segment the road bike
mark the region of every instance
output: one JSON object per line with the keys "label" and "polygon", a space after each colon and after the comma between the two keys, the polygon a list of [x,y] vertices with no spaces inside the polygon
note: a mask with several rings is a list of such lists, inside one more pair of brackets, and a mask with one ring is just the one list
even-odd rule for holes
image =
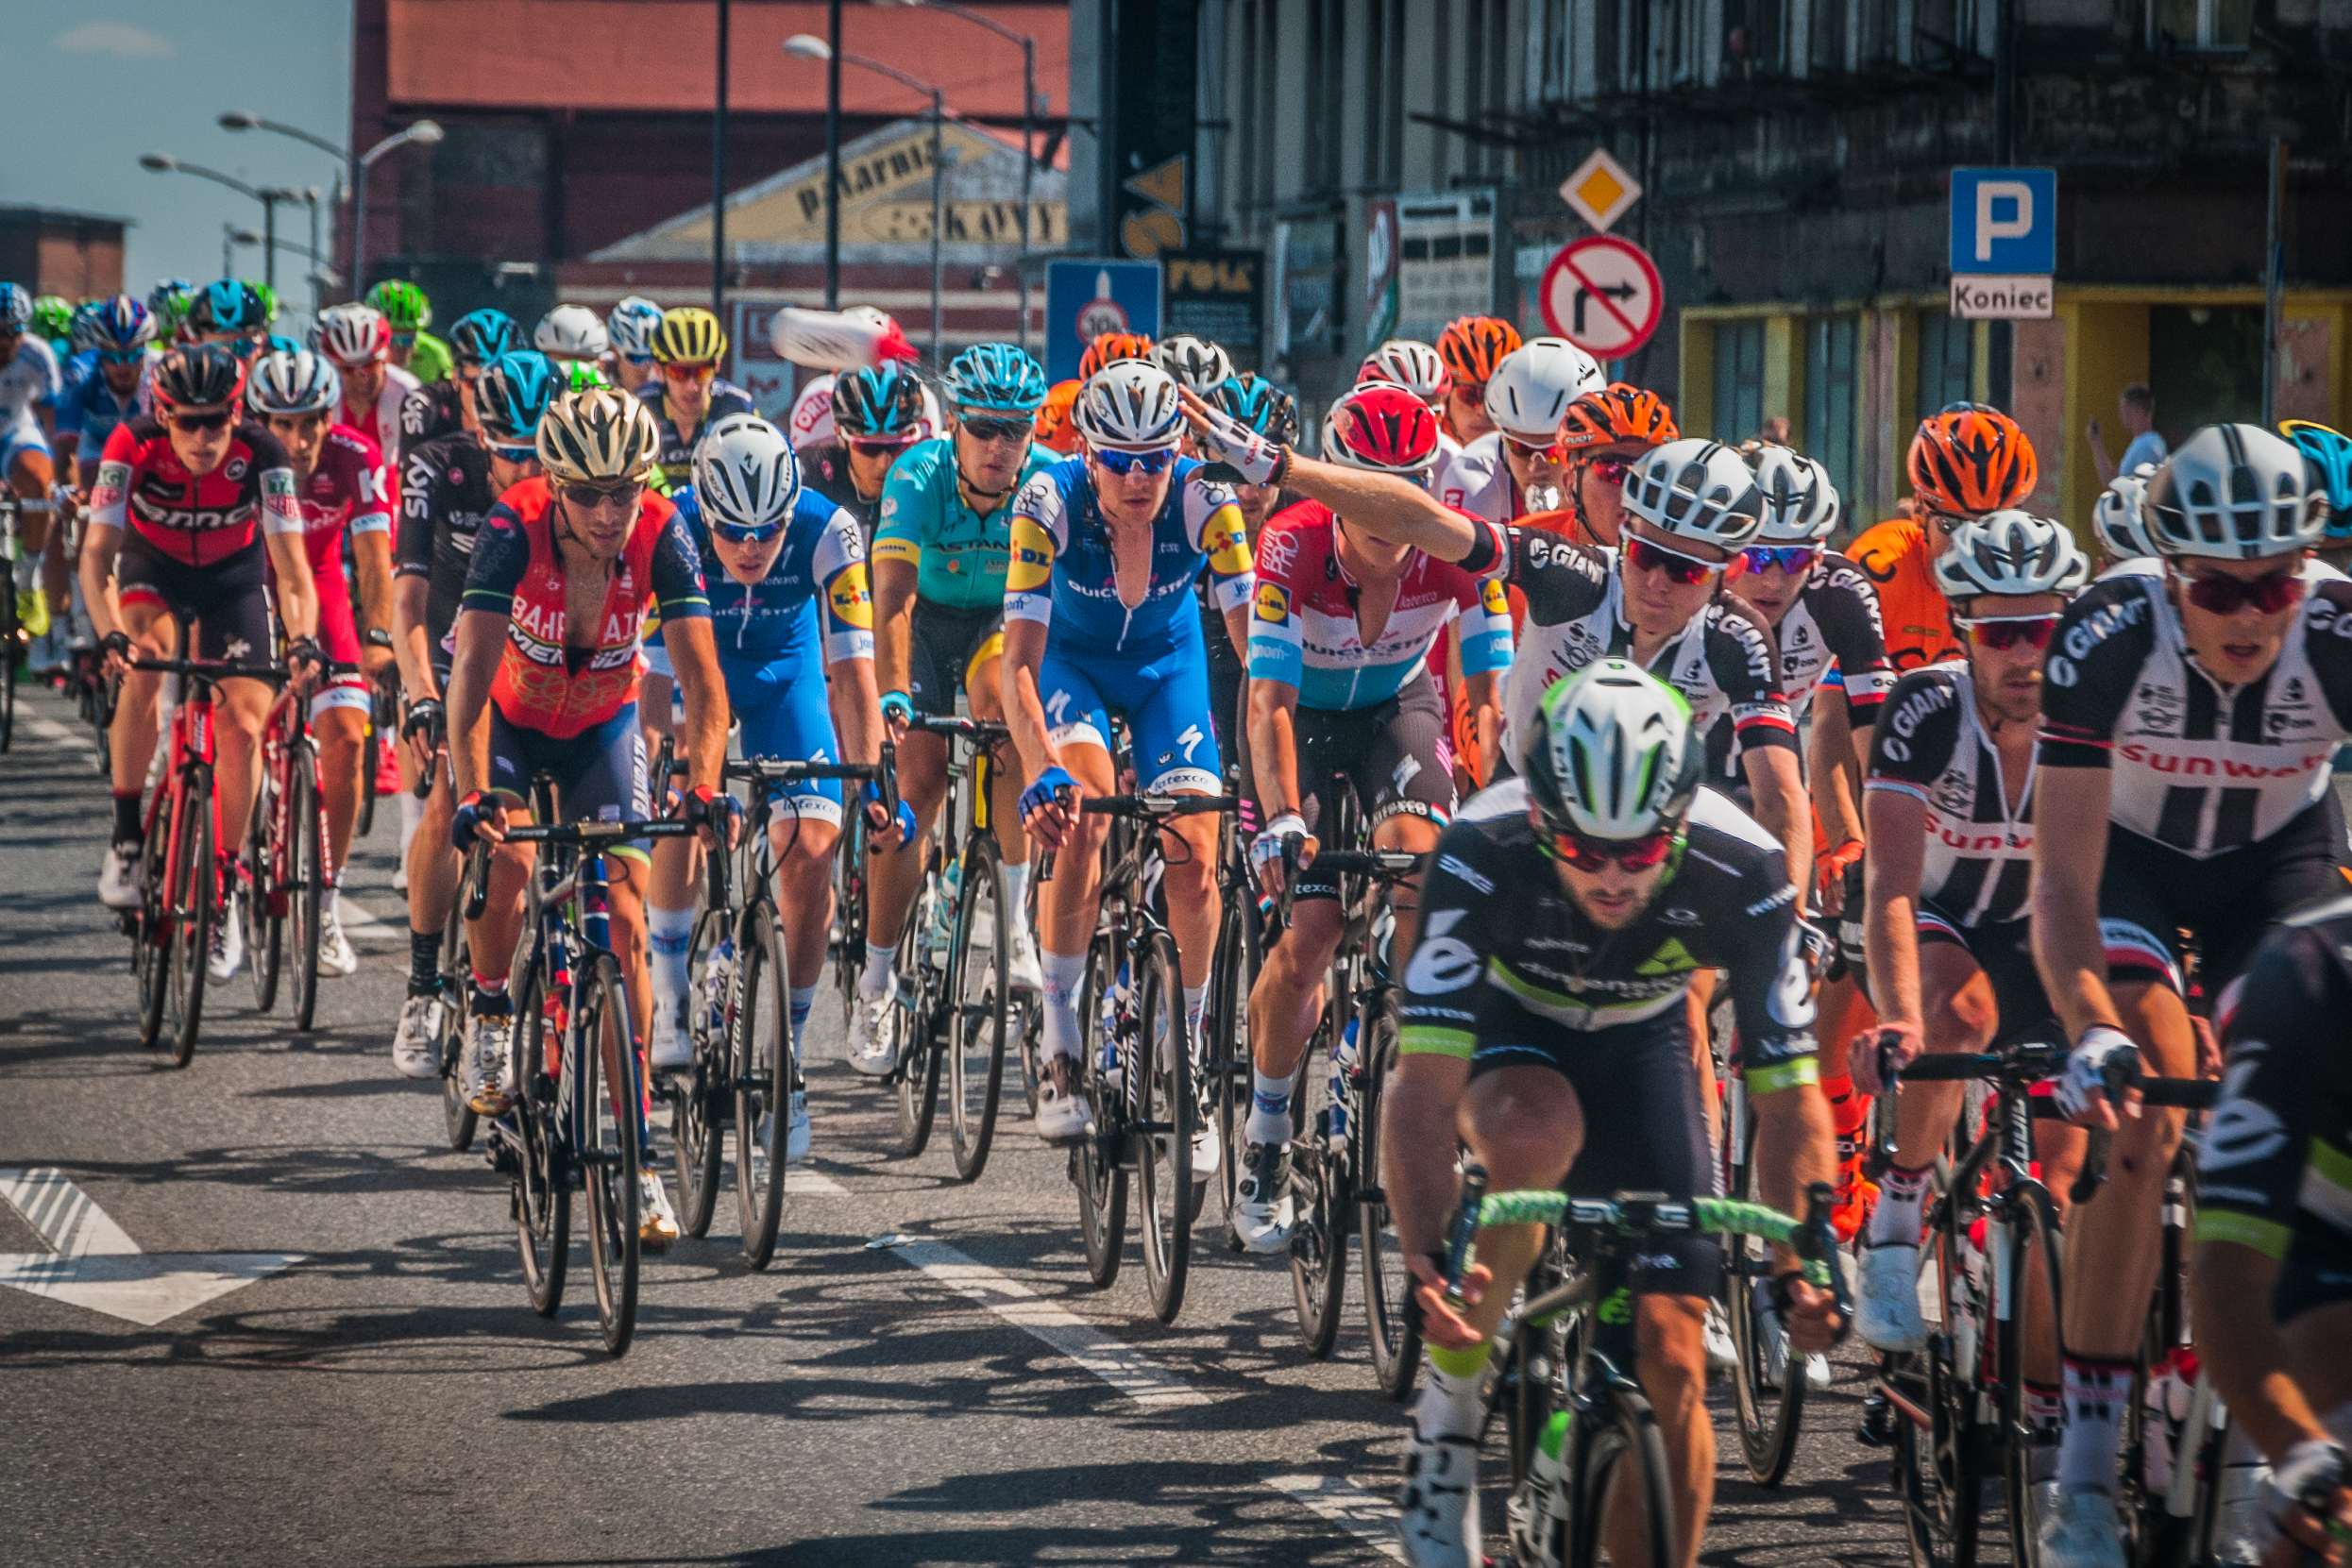
{"label": "road bike", "polygon": [[386,768],[393,764],[399,738],[401,718],[398,670],[389,666],[369,684],[370,700],[360,761],[357,765],[363,784],[355,828],[356,839],[364,842],[372,833],[377,806],[378,784]]}
{"label": "road bike", "polygon": [[15,567],[22,551],[21,501],[0,474],[0,753],[11,749],[17,700],[16,686],[19,673],[29,659],[29,641],[19,619],[15,587]]}
{"label": "road bike", "polygon": [[[266,1013],[274,1006],[281,975],[290,976],[295,1030],[307,1033],[314,1021],[318,976],[321,904],[325,889],[333,884],[335,868],[330,864],[319,753],[311,731],[311,697],[289,686],[279,690],[265,718],[261,736],[261,789],[248,823],[235,896],[251,947],[248,961],[257,1010]],[[355,669],[350,665],[330,664],[321,680]]]}

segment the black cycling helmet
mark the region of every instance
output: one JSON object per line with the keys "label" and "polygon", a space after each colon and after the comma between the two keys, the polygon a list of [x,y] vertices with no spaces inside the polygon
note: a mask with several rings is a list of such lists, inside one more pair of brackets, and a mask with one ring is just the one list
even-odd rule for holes
{"label": "black cycling helmet", "polygon": [[892,361],[871,367],[862,367],[842,372],[836,381],[833,397],[837,430],[843,439],[913,439],[923,414],[921,385],[915,374],[901,362]]}
{"label": "black cycling helmet", "polygon": [[153,389],[161,402],[178,408],[236,407],[242,396],[246,367],[224,344],[182,346],[162,357],[154,373]]}
{"label": "black cycling helmet", "polygon": [[189,309],[186,320],[191,329],[199,333],[245,333],[261,330],[269,320],[266,305],[260,293],[249,284],[238,279],[220,279],[198,291]]}
{"label": "black cycling helmet", "polygon": [[460,364],[483,365],[522,346],[517,323],[505,312],[485,308],[464,314],[451,328],[448,342],[452,360]]}
{"label": "black cycling helmet", "polygon": [[1226,413],[1271,440],[1286,446],[1295,442],[1299,426],[1296,405],[1291,396],[1255,373],[1241,373],[1223,380],[1210,390],[1206,398]]}

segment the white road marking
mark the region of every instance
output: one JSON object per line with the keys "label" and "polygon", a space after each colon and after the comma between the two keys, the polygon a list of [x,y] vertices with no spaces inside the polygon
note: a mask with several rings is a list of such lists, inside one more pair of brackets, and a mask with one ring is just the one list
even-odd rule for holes
{"label": "white road marking", "polygon": [[20,712],[18,722],[30,733],[45,740],[77,750],[93,757],[97,750],[94,739],[87,730],[69,726],[42,716]]}
{"label": "white road marking", "polygon": [[34,1228],[49,1251],[0,1255],[0,1284],[151,1327],[302,1260],[301,1254],[146,1254],[94,1201],[57,1168],[0,1170],[0,1197]]}

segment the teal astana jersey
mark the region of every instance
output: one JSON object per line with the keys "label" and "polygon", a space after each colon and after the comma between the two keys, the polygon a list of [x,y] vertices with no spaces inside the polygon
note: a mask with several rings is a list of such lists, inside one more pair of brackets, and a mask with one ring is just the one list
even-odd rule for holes
{"label": "teal astana jersey", "polygon": [[996,609],[1002,605],[1008,562],[1012,502],[1037,472],[1056,462],[1056,453],[1033,444],[1011,491],[996,511],[983,517],[966,505],[960,494],[952,435],[924,441],[908,448],[892,465],[882,497],[880,521],[871,554],[875,562],[903,561],[918,567],[917,593],[922,600],[955,610]]}

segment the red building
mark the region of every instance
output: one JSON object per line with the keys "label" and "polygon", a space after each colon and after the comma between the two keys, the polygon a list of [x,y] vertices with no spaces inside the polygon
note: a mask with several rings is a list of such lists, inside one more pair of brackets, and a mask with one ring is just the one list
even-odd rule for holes
{"label": "red building", "polygon": [[55,294],[76,301],[121,293],[123,287],[126,220],[97,215],[25,207],[0,207],[0,279],[18,283],[34,295]]}

